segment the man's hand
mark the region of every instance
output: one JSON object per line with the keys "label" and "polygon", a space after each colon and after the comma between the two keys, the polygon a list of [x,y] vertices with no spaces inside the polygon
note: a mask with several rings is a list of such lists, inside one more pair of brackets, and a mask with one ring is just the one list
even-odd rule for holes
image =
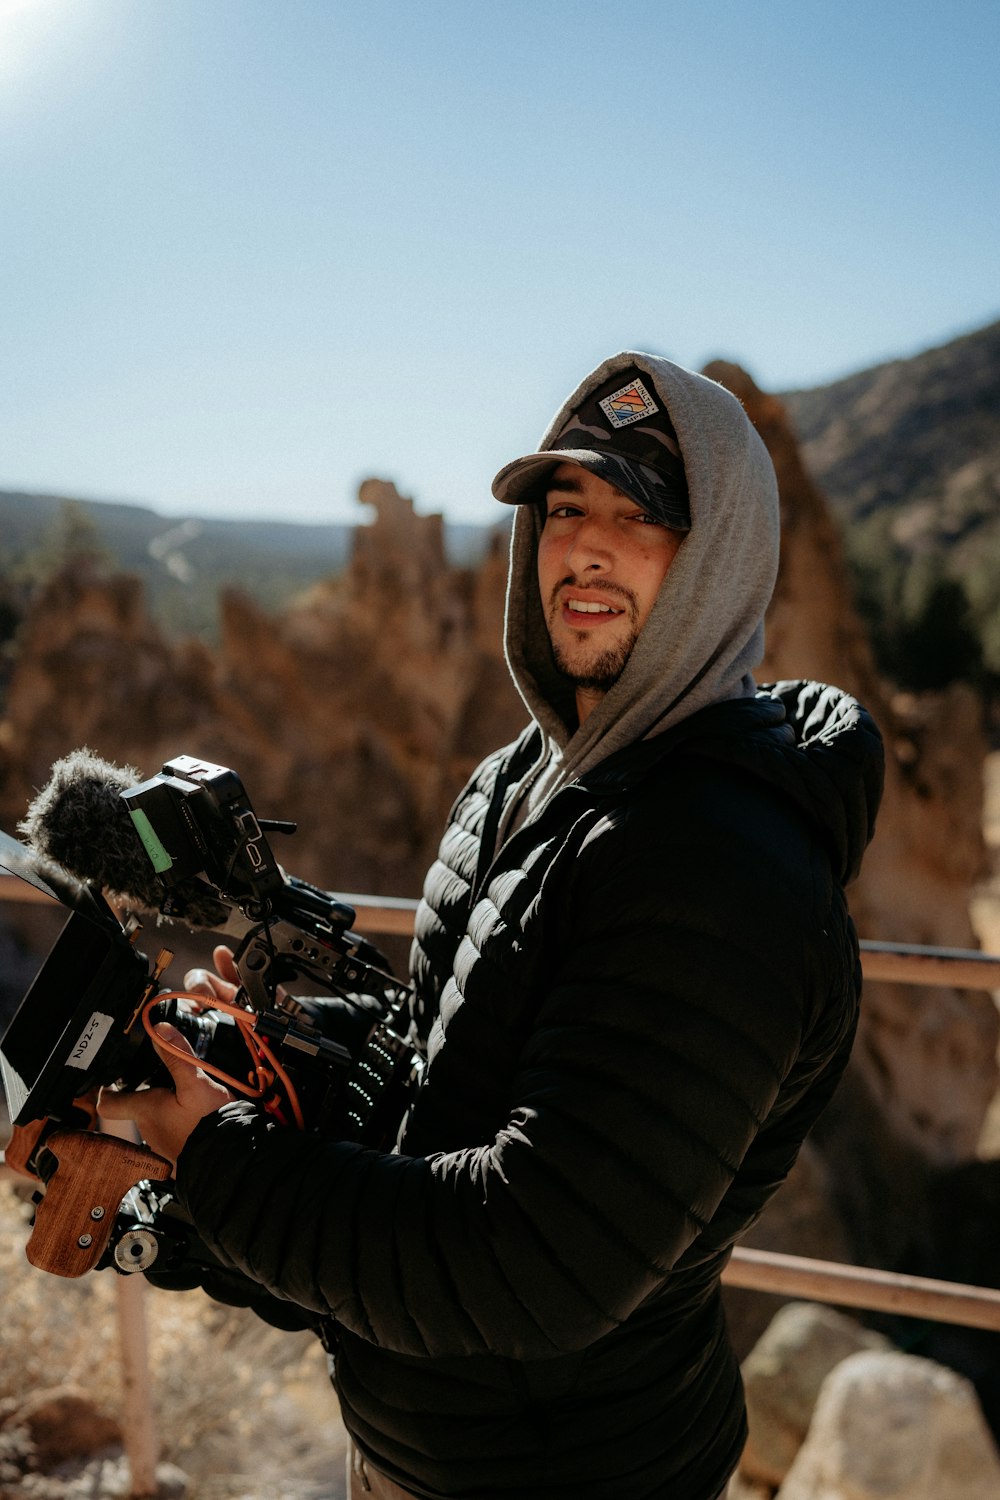
{"label": "man's hand", "polygon": [[[175,1164],[189,1136],[200,1120],[234,1098],[230,1092],[195,1066],[179,1060],[154,1042],[157,1053],[170,1073],[174,1087],[141,1089],[133,1092],[102,1090],[98,1104],[99,1115],[108,1120],[130,1120],[135,1123],[143,1140],[156,1152]],[[157,1036],[194,1058],[194,1053],[183,1034],[168,1023],[162,1022],[155,1027]]]}
{"label": "man's hand", "polygon": [[233,1003],[240,986],[240,979],[235,964],[233,952],[229,947],[221,945],[214,948],[212,957],[218,972],[214,973],[204,968],[189,970],[185,977],[185,989],[190,993],[204,996],[210,1008],[212,1001],[219,1000]]}

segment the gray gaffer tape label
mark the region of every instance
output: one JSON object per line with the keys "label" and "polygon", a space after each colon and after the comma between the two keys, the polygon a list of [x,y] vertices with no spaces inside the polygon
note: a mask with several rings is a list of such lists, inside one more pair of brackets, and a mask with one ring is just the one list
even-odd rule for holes
{"label": "gray gaffer tape label", "polygon": [[113,1024],[113,1017],[95,1011],[77,1041],[66,1061],[66,1066],[86,1070],[100,1049]]}

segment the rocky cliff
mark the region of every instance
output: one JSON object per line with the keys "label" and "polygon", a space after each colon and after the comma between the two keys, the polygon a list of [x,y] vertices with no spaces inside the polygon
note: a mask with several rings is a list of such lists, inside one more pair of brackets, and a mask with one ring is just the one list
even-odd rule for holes
{"label": "rocky cliff", "polygon": [[[800,1159],[794,1175],[752,1235],[758,1247],[844,1257],[867,1264],[993,1284],[998,1277],[970,1236],[955,1236],[955,1220],[979,1216],[999,1192],[993,1162],[962,1166],[974,1159],[997,1080],[998,1014],[991,996],[982,992],[868,983],[857,1045],[847,1077]],[[850,899],[861,938],[957,948],[978,947],[969,914],[970,894],[985,874],[981,775],[986,746],[980,701],[964,685],[921,697],[898,693],[879,675],[853,602],[841,538],[825,499],[807,471],[783,401],[760,391],[743,369],[719,362],[705,371],[737,393],[768,446],[778,475],[782,509],[782,547],[779,579],[767,620],[767,652],[759,680],[804,675],[835,681],[857,695],[876,716],[886,741],[886,793],[875,839]],[[949,1354],[959,1369],[982,1362],[981,1336],[956,1334]],[[767,1308],[736,1297],[735,1318],[748,1337],[766,1321]],[[940,1354],[938,1330],[923,1330],[921,1352]],[[995,1395],[983,1394],[994,1420],[1000,1412]],[[901,1337],[917,1340],[912,1327]]]}

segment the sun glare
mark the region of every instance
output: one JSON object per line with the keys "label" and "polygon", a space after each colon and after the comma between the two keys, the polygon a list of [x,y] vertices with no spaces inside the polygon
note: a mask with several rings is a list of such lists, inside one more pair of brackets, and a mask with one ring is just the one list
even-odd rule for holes
{"label": "sun glare", "polygon": [[0,0],[0,82],[5,84],[17,78],[30,69],[33,60],[44,46],[45,41],[61,12],[65,13],[68,0]]}

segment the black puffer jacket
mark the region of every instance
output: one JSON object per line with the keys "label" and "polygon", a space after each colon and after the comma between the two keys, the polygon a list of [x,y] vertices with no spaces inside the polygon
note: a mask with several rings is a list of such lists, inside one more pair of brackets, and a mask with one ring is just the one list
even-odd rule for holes
{"label": "black puffer jacket", "polygon": [[843,893],[870,836],[881,787],[881,748],[875,725],[850,697],[814,684],[783,684],[757,697],[708,707],[656,739],[627,748],[557,794],[539,819],[511,837],[491,866],[487,853],[503,796],[533,755],[530,736],[486,761],[459,800],[426,887],[415,946],[415,970],[430,1061],[396,1156],[280,1130],[249,1104],[231,1104],[199,1125],[179,1161],[179,1192],[203,1234],[224,1260],[337,1326],[337,1383],[348,1428],[375,1464],[424,1496],[704,1500],[720,1491],[745,1439],[740,1376],[724,1330],[717,1281],[731,1247],[790,1169],[800,1143],[843,1072],[855,1027],[860,986],[856,944]]}

